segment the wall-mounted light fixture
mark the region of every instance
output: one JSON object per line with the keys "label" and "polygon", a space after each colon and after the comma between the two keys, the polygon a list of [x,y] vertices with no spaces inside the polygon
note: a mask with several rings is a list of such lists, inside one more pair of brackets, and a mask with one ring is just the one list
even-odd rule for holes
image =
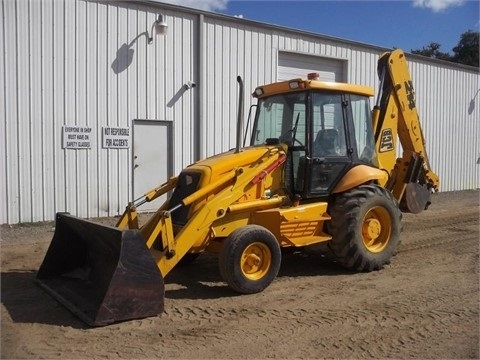
{"label": "wall-mounted light fixture", "polygon": [[166,35],[168,29],[168,25],[164,20],[163,14],[159,14],[157,19],[153,24],[151,30],[151,35],[148,39],[148,44],[150,44],[153,42],[154,30],[156,35]]}
{"label": "wall-mounted light fixture", "polygon": [[196,87],[196,83],[192,81],[188,81],[187,83],[183,85],[184,89],[187,90],[191,89]]}

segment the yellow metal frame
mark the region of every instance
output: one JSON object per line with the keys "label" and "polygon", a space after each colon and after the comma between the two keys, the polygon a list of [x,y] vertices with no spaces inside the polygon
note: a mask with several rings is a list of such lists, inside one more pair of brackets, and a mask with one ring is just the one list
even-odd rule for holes
{"label": "yellow metal frame", "polygon": [[328,203],[324,202],[317,203],[305,204],[296,206],[280,208],[275,208],[256,212],[252,214],[252,222],[269,229],[275,236],[282,247],[300,247],[330,240],[331,236],[327,234],[323,231],[325,221],[331,220],[327,212]]}

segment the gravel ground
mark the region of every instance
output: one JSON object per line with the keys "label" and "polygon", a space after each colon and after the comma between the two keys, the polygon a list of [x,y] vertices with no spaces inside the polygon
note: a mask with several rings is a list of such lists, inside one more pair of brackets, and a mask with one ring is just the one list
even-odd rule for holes
{"label": "gravel ground", "polygon": [[1,226],[1,358],[183,358],[395,358],[450,359],[479,358],[479,190],[434,194],[432,208],[418,215],[404,214],[402,240],[398,254],[384,270],[368,273],[354,273],[346,271],[315,253],[296,253],[284,256],[279,276],[263,293],[237,296],[221,281],[216,256],[205,253],[189,266],[174,269],[166,278],[165,312],[159,316],[120,323],[98,328],[89,328],[37,286],[34,279],[53,234],[53,223]]}

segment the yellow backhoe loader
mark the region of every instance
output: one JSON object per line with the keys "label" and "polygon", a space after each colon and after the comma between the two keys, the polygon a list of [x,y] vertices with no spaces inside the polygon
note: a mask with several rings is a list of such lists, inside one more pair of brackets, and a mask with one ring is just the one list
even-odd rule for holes
{"label": "yellow backhoe loader", "polygon": [[[250,146],[242,146],[243,97],[240,95],[236,149],[191,164],[178,175],[129,204],[115,227],[108,227],[63,213],[57,213],[55,234],[37,276],[37,282],[58,300],[91,326],[99,326],[118,321],[157,315],[164,309],[164,279],[179,262],[193,261],[203,250],[217,253],[221,276],[234,291],[245,294],[260,292],[274,280],[280,268],[282,248],[300,249],[323,244],[340,265],[356,271],[378,270],[390,262],[400,241],[401,211],[420,212],[429,206],[431,193],[438,190],[439,179],[430,167],[415,102],[415,95],[404,54],[400,49],[382,55],[378,62],[380,92],[373,110],[369,104],[374,90],[366,86],[321,82],[315,74],[309,74],[307,79],[296,79],[257,87],[253,94],[257,101],[254,119],[247,124],[251,134]],[[139,224],[137,207],[170,192],[171,196],[143,225]],[[397,159],[398,140],[404,155]],[[239,77],[240,93],[243,94],[243,83]]]}

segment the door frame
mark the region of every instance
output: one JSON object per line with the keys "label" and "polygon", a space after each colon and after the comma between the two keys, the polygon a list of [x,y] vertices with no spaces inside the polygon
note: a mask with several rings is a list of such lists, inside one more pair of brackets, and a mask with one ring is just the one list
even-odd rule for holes
{"label": "door frame", "polygon": [[173,170],[174,148],[174,136],[173,121],[169,120],[143,119],[132,119],[132,143],[131,162],[132,184],[131,193],[132,201],[134,201],[135,193],[135,173],[134,169],[135,165],[135,126],[138,125],[162,126],[166,126],[167,136],[167,149],[169,150],[167,153],[167,180],[173,176]]}

